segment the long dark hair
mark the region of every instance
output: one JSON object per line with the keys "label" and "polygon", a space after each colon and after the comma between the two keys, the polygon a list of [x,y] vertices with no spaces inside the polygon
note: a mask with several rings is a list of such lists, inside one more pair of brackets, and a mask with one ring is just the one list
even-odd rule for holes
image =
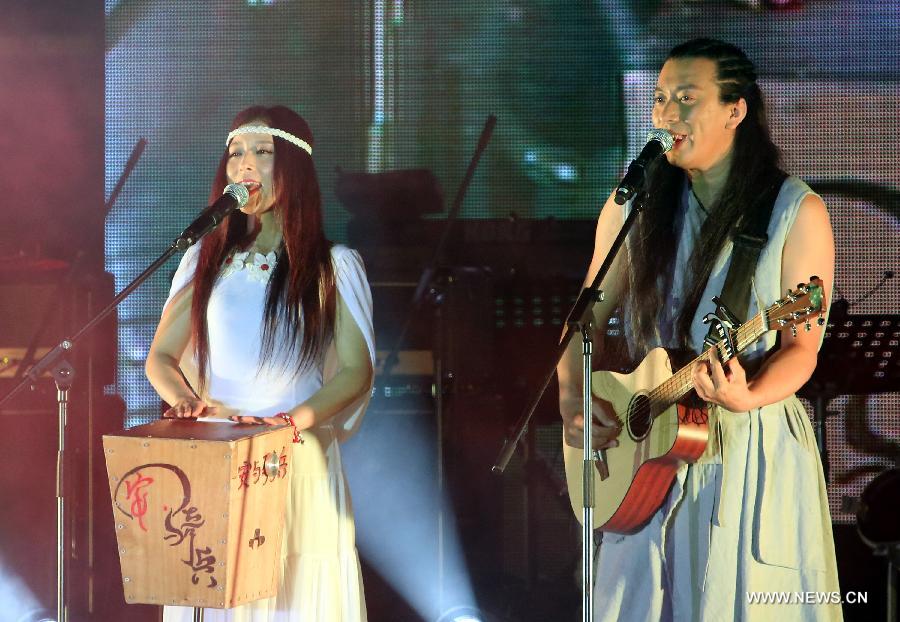
{"label": "long dark hair", "polygon": [[[318,360],[333,337],[336,303],[335,280],[330,251],[332,244],[324,235],[320,191],[312,157],[305,151],[276,135],[273,183],[276,194],[274,210],[283,235],[277,263],[268,283],[264,311],[260,367],[276,353],[285,354],[285,361],[296,360],[295,372],[299,372]],[[233,251],[250,246],[258,231],[248,231],[248,216],[237,210],[226,218],[222,225],[203,238],[193,282],[191,329],[198,365],[200,392],[206,387],[209,355],[207,305],[224,261]],[[290,108],[253,106],[242,111],[234,119],[231,130],[252,122],[287,131],[314,146],[312,133],[306,122]],[[211,189],[210,203],[219,197],[228,182],[226,172],[228,153],[227,148],[219,163]]]}
{"label": "long dark hair", "polygon": [[[702,38],[688,41],[673,48],[666,59],[704,58],[715,62],[721,103],[737,103],[742,97],[747,103],[747,115],[737,127],[730,169],[724,189],[715,206],[705,206],[711,208],[689,258],[683,303],[675,318],[674,334],[679,348],[689,348],[691,323],[704,291],[716,258],[729,239],[733,237],[750,210],[760,207],[755,199],[779,172],[780,154],[770,135],[764,101],[760,90],[754,65],[738,47],[716,39]],[[647,193],[643,211],[629,240],[628,284],[629,316],[637,356],[641,356],[649,349],[666,296],[671,288],[672,268],[675,263],[678,237],[675,225],[686,177],[685,171],[660,158],[648,170]]]}

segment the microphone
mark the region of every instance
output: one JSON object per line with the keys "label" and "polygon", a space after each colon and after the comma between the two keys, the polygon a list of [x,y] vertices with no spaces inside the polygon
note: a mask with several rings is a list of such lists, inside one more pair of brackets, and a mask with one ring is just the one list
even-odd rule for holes
{"label": "microphone", "polygon": [[241,183],[232,183],[225,188],[222,196],[205,209],[178,237],[172,245],[180,250],[184,250],[191,246],[220,223],[224,218],[237,209],[245,205],[249,199],[249,190]]}
{"label": "microphone", "polygon": [[617,204],[622,205],[635,196],[642,188],[644,183],[645,169],[656,158],[672,149],[674,142],[672,135],[667,130],[653,129],[648,134],[647,143],[637,158],[631,162],[623,179],[616,191],[614,200]]}

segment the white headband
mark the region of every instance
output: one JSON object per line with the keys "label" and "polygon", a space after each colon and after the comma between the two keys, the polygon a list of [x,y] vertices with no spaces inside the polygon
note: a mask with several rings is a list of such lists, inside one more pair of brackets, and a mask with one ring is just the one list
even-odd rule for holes
{"label": "white headband", "polygon": [[273,128],[266,126],[242,126],[230,132],[227,137],[226,142],[226,149],[234,137],[241,134],[256,133],[269,134],[283,139],[293,144],[302,149],[311,155],[312,153],[312,148],[309,143],[283,130]]}

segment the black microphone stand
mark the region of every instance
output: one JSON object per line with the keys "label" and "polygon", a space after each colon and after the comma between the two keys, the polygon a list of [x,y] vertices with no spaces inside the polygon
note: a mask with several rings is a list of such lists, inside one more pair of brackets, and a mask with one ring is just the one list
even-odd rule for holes
{"label": "black microphone stand", "polygon": [[556,372],[557,367],[575,334],[580,332],[582,337],[583,377],[583,407],[584,419],[582,539],[582,622],[593,622],[593,525],[595,461],[604,478],[608,475],[604,451],[592,451],[591,425],[592,421],[592,397],[591,379],[593,344],[593,306],[604,299],[600,286],[637,217],[643,208],[644,193],[636,194],[629,213],[591,284],[583,290],[575,302],[567,318],[565,331],[555,351],[543,380],[504,445],[492,469],[496,473],[503,473],[529,424],[543,394]]}
{"label": "black microphone stand", "polygon": [[[17,368],[14,378],[21,379],[0,401],[0,408],[27,386],[31,386],[49,369],[57,389],[58,415],[58,446],[56,472],[57,526],[57,564],[56,581],[57,585],[56,622],[67,622],[65,579],[65,443],[66,421],[69,401],[68,394],[74,380],[75,369],[63,355],[74,347],[75,341],[101,321],[125,296],[120,296],[71,339],[65,339],[52,350],[46,353],[35,365],[25,372],[26,367],[33,356],[42,331],[39,326]],[[110,196],[106,201],[104,213],[109,213],[127,179],[137,164],[147,143],[142,137],[136,144]],[[79,253],[63,282],[67,281],[75,272],[84,256]],[[62,282],[55,292],[59,294],[62,288]],[[49,317],[49,308],[43,318]]]}
{"label": "black microphone stand", "polygon": [[190,247],[213,227],[208,227],[199,235],[188,235],[184,233],[175,239],[166,251],[133,280],[98,313],[70,338],[62,340],[59,344],[49,351],[26,372],[22,376],[21,381],[0,400],[0,408],[28,385],[32,385],[40,376],[49,371],[54,378],[57,388],[59,431],[56,478],[57,516],[57,622],[65,622],[67,617],[65,593],[65,498],[64,477],[66,421],[69,399],[68,394],[74,379],[74,369],[67,359],[67,354],[74,349],[78,342],[118,306],[126,298],[150,276],[166,263],[173,254]]}
{"label": "black microphone stand", "polygon": [[57,389],[59,431],[56,476],[57,518],[57,621],[66,622],[65,601],[65,497],[64,490],[65,438],[66,422],[69,399],[68,395],[75,376],[74,370],[67,357],[83,336],[95,327],[144,281],[155,272],[176,252],[181,249],[176,240],[165,252],[117,295],[113,299],[110,303],[71,337],[63,340],[56,346],[45,354],[36,364],[23,374],[20,382],[0,400],[0,408],[26,387],[35,383],[40,376],[47,372],[53,376]]}

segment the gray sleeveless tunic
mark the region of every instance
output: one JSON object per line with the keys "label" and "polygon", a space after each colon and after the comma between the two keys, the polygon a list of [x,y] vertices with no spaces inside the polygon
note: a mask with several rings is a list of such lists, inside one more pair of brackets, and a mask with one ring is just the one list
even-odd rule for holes
{"label": "gray sleeveless tunic", "polygon": [[[644,528],[632,535],[605,534],[596,557],[595,620],[772,620],[838,620],[842,617],[835,556],[825,484],[811,424],[798,399],[794,396],[749,412],[735,413],[716,407],[710,411],[711,438],[705,453],[697,463],[682,467],[664,504]],[[769,240],[760,256],[753,281],[747,318],[781,298],[781,263],[783,247],[802,200],[812,191],[801,179],[787,178],[778,196],[768,229]],[[657,344],[672,346],[672,319],[679,306],[690,252],[706,214],[686,186],[682,203],[682,224],[669,301],[662,313]],[[730,242],[719,255],[692,324],[691,337],[693,348],[700,352],[708,327],[701,322],[704,315],[715,310],[711,297],[720,293],[730,264],[732,247]],[[740,357],[745,367],[754,368],[775,344],[776,333],[772,330]],[[772,605],[751,603],[758,592],[779,592],[804,604]],[[826,604],[807,604],[809,598]]]}

